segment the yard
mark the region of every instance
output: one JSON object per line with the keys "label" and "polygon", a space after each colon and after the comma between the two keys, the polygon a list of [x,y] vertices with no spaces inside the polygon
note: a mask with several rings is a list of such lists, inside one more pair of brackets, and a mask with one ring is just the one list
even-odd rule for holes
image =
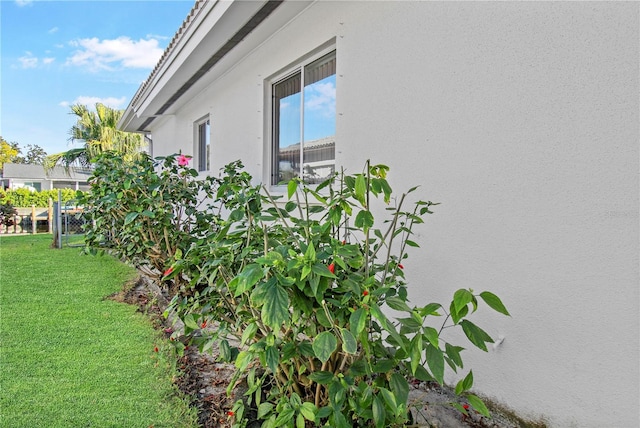
{"label": "yard", "polygon": [[172,381],[176,374],[168,346],[143,314],[136,312],[137,308],[104,298],[121,290],[124,284],[134,278],[136,272],[109,256],[97,257],[79,255],[79,248],[50,249],[51,235],[0,236],[0,428],[17,427],[195,427],[196,413],[190,409],[186,400],[180,397]]}

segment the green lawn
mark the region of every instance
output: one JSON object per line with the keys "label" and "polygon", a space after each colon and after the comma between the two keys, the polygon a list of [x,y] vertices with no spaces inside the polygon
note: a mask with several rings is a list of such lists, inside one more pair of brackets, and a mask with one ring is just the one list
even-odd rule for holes
{"label": "green lawn", "polygon": [[[177,394],[170,378],[176,373],[171,368],[166,345],[144,315],[137,313],[135,307],[103,299],[122,288],[123,284],[134,276],[135,271],[108,256],[96,257],[80,255],[80,248],[50,249],[52,235],[0,236],[0,427],[4,428],[147,427],[196,427],[196,415]],[[161,352],[153,352],[156,345]]]}

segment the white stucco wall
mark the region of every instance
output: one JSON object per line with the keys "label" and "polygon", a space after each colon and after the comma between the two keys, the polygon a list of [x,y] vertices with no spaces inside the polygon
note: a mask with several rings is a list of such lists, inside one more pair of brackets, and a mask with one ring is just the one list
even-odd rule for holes
{"label": "white stucco wall", "polygon": [[321,2],[310,7],[170,118],[160,121],[153,130],[154,154],[192,150],[193,122],[206,114],[211,114],[212,171],[239,157],[257,180],[264,178],[266,125],[264,91],[265,79],[334,37],[338,54],[337,105],[337,163],[357,172],[368,158],[391,167],[391,182],[397,190],[421,183],[420,197],[442,203],[420,233],[421,248],[405,264],[415,302],[447,301],[458,287],[470,287],[477,291],[490,290],[501,296],[513,316],[508,318],[482,311],[476,319],[492,336],[505,335],[504,344],[489,353],[466,351],[466,364],[474,370],[476,390],[531,418],[543,417],[552,427],[639,427],[639,211],[639,3],[543,2],[435,2]]}

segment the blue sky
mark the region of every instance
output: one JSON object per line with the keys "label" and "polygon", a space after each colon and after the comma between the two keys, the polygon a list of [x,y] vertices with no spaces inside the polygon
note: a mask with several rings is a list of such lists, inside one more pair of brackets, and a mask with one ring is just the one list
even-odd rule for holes
{"label": "blue sky", "polygon": [[68,107],[75,102],[91,106],[100,101],[114,108],[124,109],[157,62],[162,53],[194,4],[193,0],[95,1],[0,0],[0,135],[9,142],[17,142],[23,149],[28,144],[37,144],[50,154],[67,150],[72,147],[69,141],[69,129],[76,122]]}

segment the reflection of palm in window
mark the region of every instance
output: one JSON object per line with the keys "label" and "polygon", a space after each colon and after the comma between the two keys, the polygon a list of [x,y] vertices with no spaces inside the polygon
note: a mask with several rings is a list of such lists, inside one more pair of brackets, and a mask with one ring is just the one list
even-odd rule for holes
{"label": "reflection of palm in window", "polygon": [[289,180],[294,177],[301,177],[308,182],[317,182],[331,174],[335,169],[335,89],[336,55],[334,51],[312,62],[301,66],[291,74],[273,85],[273,142],[274,154],[272,164],[272,184],[278,184]]}

